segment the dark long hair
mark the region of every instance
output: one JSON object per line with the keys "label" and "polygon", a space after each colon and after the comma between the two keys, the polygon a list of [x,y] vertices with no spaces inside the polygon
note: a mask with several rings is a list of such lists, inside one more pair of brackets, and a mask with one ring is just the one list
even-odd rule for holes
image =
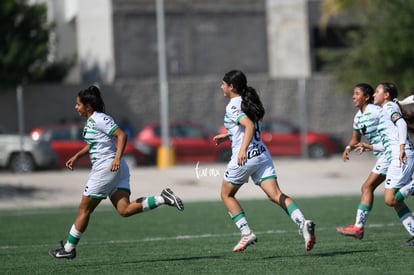
{"label": "dark long hair", "polygon": [[247,85],[247,79],[244,73],[237,70],[233,70],[228,72],[224,75],[223,80],[225,82],[229,85],[233,85],[233,86],[236,91],[242,98],[241,108],[244,113],[254,122],[262,120],[265,114],[265,110],[258,94],[254,88]]}
{"label": "dark long hair", "polygon": [[373,103],[374,98],[373,96],[375,91],[374,90],[372,86],[368,84],[364,83],[360,83],[354,86],[356,87],[354,88],[358,88],[362,90],[364,96],[369,96],[368,103]]}
{"label": "dark long hair", "polygon": [[385,92],[388,92],[390,96],[391,101],[394,101],[394,99],[397,99],[398,95],[398,90],[397,86],[393,83],[387,82],[382,82],[378,84],[381,85],[382,85]]}
{"label": "dark long hair", "polygon": [[402,107],[398,101],[398,90],[397,86],[393,83],[389,82],[382,82],[378,85],[382,85],[385,92],[388,92],[390,96],[390,99],[396,103],[399,107],[403,115],[403,119],[406,121],[407,125],[407,129],[412,133],[414,133],[414,117],[412,113],[407,113]]}
{"label": "dark long hair", "polygon": [[79,100],[85,105],[89,104],[93,109],[94,111],[101,112],[105,113],[105,104],[102,98],[100,90],[97,86],[90,86],[86,89],[82,90],[78,93]]}

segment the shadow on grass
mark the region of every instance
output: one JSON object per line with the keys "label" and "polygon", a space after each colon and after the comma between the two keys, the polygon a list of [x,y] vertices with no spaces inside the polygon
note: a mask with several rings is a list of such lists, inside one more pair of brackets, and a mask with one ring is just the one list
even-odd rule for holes
{"label": "shadow on grass", "polygon": [[26,198],[34,197],[34,194],[40,190],[34,187],[16,186],[5,184],[0,183],[0,198],[3,199],[12,199],[21,197]]}
{"label": "shadow on grass", "polygon": [[[220,259],[224,257],[220,256],[200,256],[198,257],[183,257],[175,258],[155,259],[146,259],[131,261],[124,261],[116,262],[116,264],[128,264],[147,263],[165,262],[186,261],[195,261],[199,260],[216,259]],[[77,266],[92,266],[96,265],[96,263],[90,264],[81,264]],[[111,266],[115,264],[112,262],[110,263],[104,263],[106,264],[101,263],[98,265],[107,265]]]}
{"label": "shadow on grass", "polygon": [[[367,250],[363,250],[343,251],[337,251],[321,253],[313,253],[307,254],[295,255],[296,256],[300,256],[319,257],[331,257],[343,255],[363,253],[371,253],[377,251],[376,249],[365,249]],[[294,255],[284,255],[282,256],[273,256],[262,258],[265,259],[271,259],[282,258],[291,257]]]}

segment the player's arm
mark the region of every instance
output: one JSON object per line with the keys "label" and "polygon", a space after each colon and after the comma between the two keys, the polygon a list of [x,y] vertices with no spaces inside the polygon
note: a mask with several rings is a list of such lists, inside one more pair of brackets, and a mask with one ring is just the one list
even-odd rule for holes
{"label": "player's arm", "polygon": [[408,133],[407,132],[407,125],[404,119],[401,118],[396,121],[395,124],[397,126],[399,135],[400,153],[399,160],[400,158],[400,164],[401,164],[406,161],[407,157],[405,151],[405,141],[406,143]]}
{"label": "player's arm", "polygon": [[240,150],[238,156],[238,165],[244,165],[247,161],[247,149],[253,137],[255,129],[254,128],[254,124],[246,115],[239,120],[239,124],[243,126],[244,126],[245,130],[242,143],[240,147]]}
{"label": "player's arm", "polygon": [[229,134],[227,133],[222,133],[217,135],[216,134],[213,138],[213,142],[214,141],[216,145],[218,145],[223,142],[229,140]]}
{"label": "player's arm", "polygon": [[84,147],[68,160],[65,164],[65,165],[68,169],[73,170],[73,166],[79,158],[85,155],[89,152],[89,145],[85,145]]}
{"label": "player's arm", "polygon": [[121,161],[120,161],[125,149],[127,141],[127,136],[124,131],[120,128],[118,128],[111,134],[116,137],[117,141],[117,149],[115,157],[113,161],[112,160],[111,168],[110,166],[111,171],[117,171],[120,167],[120,165]]}
{"label": "player's arm", "polygon": [[344,149],[342,156],[343,161],[345,161],[349,160],[349,154],[361,140],[361,133],[358,131],[353,130],[352,136],[348,143],[348,144]]}

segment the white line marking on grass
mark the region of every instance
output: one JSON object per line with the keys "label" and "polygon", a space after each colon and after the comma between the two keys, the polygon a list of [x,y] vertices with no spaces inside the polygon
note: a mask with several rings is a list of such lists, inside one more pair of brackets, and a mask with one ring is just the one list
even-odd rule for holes
{"label": "white line marking on grass", "polygon": [[[149,237],[140,239],[128,240],[110,240],[88,241],[81,242],[80,245],[97,244],[115,244],[132,243],[151,242],[170,241],[177,240],[213,238],[219,238],[235,236],[239,236],[241,234],[237,232],[238,233],[215,234],[205,233],[207,234],[191,235],[180,235],[168,237]],[[52,245],[48,244],[40,244],[36,245],[32,245],[4,245],[0,246],[0,250],[11,250],[25,248],[54,247],[56,244]],[[256,235],[283,234],[298,232],[298,229],[294,230],[275,230],[259,231],[255,231]],[[392,223],[385,224],[371,224],[365,227],[372,228],[380,228],[401,226],[400,224]],[[321,231],[335,230],[337,228],[317,227],[316,235]]]}

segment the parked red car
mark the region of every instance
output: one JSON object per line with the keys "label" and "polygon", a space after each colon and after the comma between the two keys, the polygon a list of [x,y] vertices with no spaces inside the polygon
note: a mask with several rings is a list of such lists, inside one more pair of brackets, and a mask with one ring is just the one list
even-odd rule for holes
{"label": "parked red car", "polygon": [[[177,163],[204,162],[222,162],[230,160],[231,152],[231,144],[228,142],[216,145],[212,138],[218,133],[202,125],[192,122],[179,121],[170,123],[170,142],[175,151],[175,158]],[[152,123],[145,126],[135,137],[135,143],[136,147],[146,154],[153,164],[156,160],[157,151],[162,142],[161,133],[161,127],[159,123]]]}
{"label": "parked red car", "polygon": [[[50,142],[51,145],[57,156],[57,167],[60,168],[65,167],[66,161],[86,145],[86,143],[83,139],[83,135],[84,123],[64,123],[62,124],[45,126],[33,129],[30,133],[30,137],[35,140],[42,140]],[[144,155],[135,147],[131,137],[129,142],[128,140],[124,153],[124,157],[130,167],[133,167],[138,165],[145,164],[146,159]],[[76,164],[77,167],[90,167],[91,165],[90,160],[88,156],[83,156]]]}
{"label": "parked red car", "polygon": [[[301,133],[299,128],[288,121],[280,118],[270,118],[262,120],[261,124],[261,138],[267,147],[271,156],[302,156]],[[341,139],[335,136],[329,134],[311,131],[308,131],[306,135],[306,141],[309,158],[317,158],[328,157],[335,153],[342,152],[344,145]],[[227,131],[223,125],[220,129],[220,133],[226,133]]]}

